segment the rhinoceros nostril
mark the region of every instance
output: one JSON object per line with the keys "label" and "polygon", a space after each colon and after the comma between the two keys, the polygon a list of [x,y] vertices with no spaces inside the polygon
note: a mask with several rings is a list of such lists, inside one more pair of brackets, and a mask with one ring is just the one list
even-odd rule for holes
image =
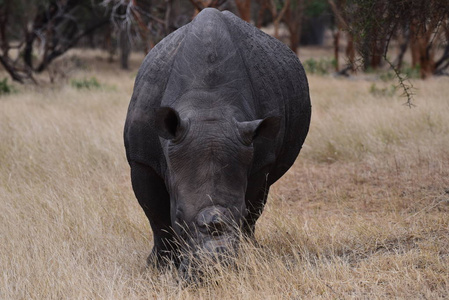
{"label": "rhinoceros nostril", "polygon": [[220,221],[220,219],[218,215],[216,214],[212,216],[211,223],[214,224],[218,224]]}
{"label": "rhinoceros nostril", "polygon": [[217,232],[219,233],[225,231],[227,227],[226,221],[220,216],[218,215],[213,215],[210,222],[207,224],[211,231],[212,230],[213,232]]}
{"label": "rhinoceros nostril", "polygon": [[218,229],[223,229],[221,228],[225,226],[225,221],[219,216],[218,215],[214,215],[209,225],[210,226],[214,227]]}
{"label": "rhinoceros nostril", "polygon": [[200,211],[196,219],[196,224],[198,228],[203,234],[215,236],[219,236],[227,232],[231,229],[230,223],[231,219],[228,212],[226,208],[219,206],[209,206]]}
{"label": "rhinoceros nostril", "polygon": [[214,213],[210,214],[202,214],[198,220],[197,224],[199,228],[202,232],[206,234],[210,234],[213,236],[218,236],[222,234],[223,232],[227,231],[228,227],[227,223],[224,219],[222,215],[217,213]]}
{"label": "rhinoceros nostril", "polygon": [[215,248],[215,252],[218,254],[223,254],[227,252],[227,248],[222,246],[221,247],[217,247]]}

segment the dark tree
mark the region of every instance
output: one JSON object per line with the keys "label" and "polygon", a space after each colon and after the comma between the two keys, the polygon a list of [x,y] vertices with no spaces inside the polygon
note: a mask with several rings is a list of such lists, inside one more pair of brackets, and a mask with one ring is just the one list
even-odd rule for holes
{"label": "dark tree", "polygon": [[299,45],[300,37],[302,29],[302,25],[304,20],[304,15],[307,3],[307,2],[311,0],[291,0],[287,8],[283,17],[285,23],[287,27],[290,34],[290,48],[296,53],[297,49]]}
{"label": "dark tree", "polygon": [[[352,34],[349,30],[349,24],[351,23],[351,19],[350,9],[346,7],[347,0],[328,0],[329,5],[332,11],[334,17],[335,29],[333,30],[334,46],[335,68],[336,72],[342,75],[348,75],[347,72],[356,70],[355,69],[354,65],[355,61],[355,56],[354,41]],[[339,48],[340,50],[340,38],[342,33],[345,33],[347,39],[347,43],[345,53],[347,60],[346,66],[340,70]]]}
{"label": "dark tree", "polygon": [[235,3],[238,11],[241,18],[246,21],[249,22],[251,21],[251,0],[235,0]]}
{"label": "dark tree", "polygon": [[202,10],[206,8],[212,8],[223,9],[223,7],[227,5],[228,0],[190,0],[190,1],[195,8],[196,12],[195,11],[195,15]]}
{"label": "dark tree", "polygon": [[[14,80],[23,83],[27,81],[35,81],[32,73],[39,73],[45,70],[52,61],[76,45],[81,38],[88,35],[98,28],[108,23],[109,19],[103,8],[99,5],[100,1],[87,0],[81,1],[70,0],[38,1],[33,2],[22,0],[5,0],[0,3],[0,29],[1,47],[0,62]],[[15,56],[11,53],[10,49],[17,49]]]}
{"label": "dark tree", "polygon": [[[431,75],[444,73],[449,65],[449,5],[447,0],[399,0],[395,1],[379,0],[348,0],[346,10],[352,21],[348,27],[353,37],[358,51],[362,57],[365,68],[377,68],[382,64],[382,60],[386,61],[392,66],[399,69],[402,65],[402,59],[408,43],[412,54],[412,66],[419,67],[422,79]],[[399,40],[400,49],[398,57],[393,63],[386,59],[393,38]],[[442,53],[437,59],[438,53]]]}

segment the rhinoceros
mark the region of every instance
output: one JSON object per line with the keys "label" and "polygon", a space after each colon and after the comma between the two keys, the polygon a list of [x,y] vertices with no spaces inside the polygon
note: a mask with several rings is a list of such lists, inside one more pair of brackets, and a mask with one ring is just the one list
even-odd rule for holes
{"label": "rhinoceros", "polygon": [[308,84],[304,70],[297,56],[285,45],[227,11],[221,12],[215,9],[204,9],[189,23],[167,36],[148,53],[138,72],[128,110],[124,131],[126,154],[131,170],[132,186],[136,197],[151,224],[154,244],[147,262],[163,265],[165,261],[174,261],[180,267],[190,262],[179,259],[180,253],[204,253],[208,255],[235,253],[242,234],[253,238],[256,221],[262,213],[270,187],[291,167],[298,155],[308,132],[311,114]]}

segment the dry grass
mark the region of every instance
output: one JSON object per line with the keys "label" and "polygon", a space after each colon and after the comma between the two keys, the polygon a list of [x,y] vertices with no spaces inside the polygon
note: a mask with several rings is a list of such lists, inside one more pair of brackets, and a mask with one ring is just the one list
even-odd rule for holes
{"label": "dry grass", "polygon": [[[119,71],[92,56],[85,69],[70,74],[76,78],[95,76],[106,87],[95,90],[77,90],[66,83],[44,88],[20,87],[18,93],[0,98],[0,267],[0,299],[193,299],[400,298],[445,299],[449,293],[449,123],[449,81],[444,78],[415,82],[417,108],[407,109],[399,97],[375,97],[369,93],[371,82],[360,80],[342,80],[325,77],[310,77],[313,112],[311,130],[298,162],[282,180],[273,187],[266,210],[258,223],[257,235],[260,246],[243,245],[237,269],[223,268],[209,275],[204,285],[184,287],[178,284],[176,271],[159,272],[144,268],[145,259],[150,250],[149,226],[132,193],[122,139],[122,129],[135,73]],[[137,66],[142,57],[136,56],[132,66]]]}

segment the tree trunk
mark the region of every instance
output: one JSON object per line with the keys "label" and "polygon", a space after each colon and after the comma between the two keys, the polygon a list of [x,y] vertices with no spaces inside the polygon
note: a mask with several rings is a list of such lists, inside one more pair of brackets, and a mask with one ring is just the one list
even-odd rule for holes
{"label": "tree trunk", "polygon": [[354,39],[351,33],[349,32],[347,32],[347,45],[345,53],[349,63],[351,71],[355,71],[355,54]]}
{"label": "tree trunk", "polygon": [[7,37],[6,30],[8,22],[9,10],[10,4],[10,0],[6,1],[3,1],[3,7],[0,11],[0,38],[2,54],[5,56],[8,56],[9,48],[10,50],[9,43]]}
{"label": "tree trunk", "polygon": [[449,22],[448,24],[442,28],[445,30],[445,39],[447,42],[446,46],[443,53],[439,59],[435,62],[435,74],[441,73],[448,67],[449,63]]}
{"label": "tree trunk", "polygon": [[241,18],[247,22],[250,22],[251,18],[251,0],[235,0],[235,3],[239,12]]}
{"label": "tree trunk", "polygon": [[129,69],[129,65],[130,47],[130,43],[127,32],[126,28],[121,28],[119,35],[120,55],[120,64],[122,69]]}
{"label": "tree trunk", "polygon": [[296,55],[299,44],[300,38],[301,27],[298,23],[297,26],[294,26],[294,24],[290,24],[292,25],[288,26],[290,34],[290,48]]}
{"label": "tree trunk", "polygon": [[111,63],[112,63],[114,59],[113,58],[115,54],[116,50],[116,46],[114,42],[113,41],[113,30],[111,26],[108,26],[108,27],[104,35],[103,44],[103,49],[107,51],[108,55],[108,62]]}
{"label": "tree trunk", "polygon": [[168,35],[171,31],[171,24],[172,4],[172,0],[165,0],[166,4],[166,9],[164,23],[165,35]]}
{"label": "tree trunk", "polygon": [[374,69],[381,67],[382,63],[383,56],[385,44],[386,43],[385,39],[377,37],[377,34],[373,34],[374,38],[372,42],[372,44],[370,52],[371,59],[369,60],[371,61],[370,66]]}
{"label": "tree trunk", "polygon": [[434,37],[438,37],[439,31],[438,20],[431,20],[429,24],[418,23],[414,20],[412,20],[410,28],[411,39],[412,57],[412,65],[416,67],[419,63],[421,79],[425,79],[433,74],[435,70],[434,52],[434,48],[432,48],[432,35],[438,35]]}
{"label": "tree trunk", "polygon": [[[271,9],[269,0],[258,0],[257,2],[259,3],[258,18],[257,16],[256,26],[257,28],[261,28],[262,27],[263,19],[264,14],[266,10],[269,10],[271,13]],[[273,18],[274,20],[274,15]]]}
{"label": "tree trunk", "polygon": [[434,65],[435,65],[433,57],[433,52],[427,50],[429,42],[427,38],[425,37],[420,37],[422,38],[418,38],[419,50],[419,57],[420,69],[421,79],[425,79],[429,77],[433,74],[434,70]]}
{"label": "tree trunk", "polygon": [[403,59],[406,51],[408,47],[408,45],[410,41],[410,34],[406,32],[406,28],[404,28],[398,38],[399,44],[399,52],[398,56],[396,60],[396,66],[398,70],[401,70],[402,69]]}
{"label": "tree trunk", "polygon": [[338,72],[339,70],[339,45],[340,33],[340,29],[337,28],[337,29],[333,36],[334,38],[334,49],[335,67],[335,71]]}
{"label": "tree trunk", "polygon": [[418,66],[419,62],[419,47],[418,38],[417,27],[414,21],[412,21],[410,25],[410,44],[412,60],[412,67],[415,68]]}
{"label": "tree trunk", "polygon": [[299,45],[300,37],[302,29],[302,23],[304,14],[305,6],[304,0],[298,0],[294,1],[292,0],[290,5],[286,5],[286,9],[284,17],[284,20],[286,24],[290,34],[290,48],[297,54],[297,49]]}

